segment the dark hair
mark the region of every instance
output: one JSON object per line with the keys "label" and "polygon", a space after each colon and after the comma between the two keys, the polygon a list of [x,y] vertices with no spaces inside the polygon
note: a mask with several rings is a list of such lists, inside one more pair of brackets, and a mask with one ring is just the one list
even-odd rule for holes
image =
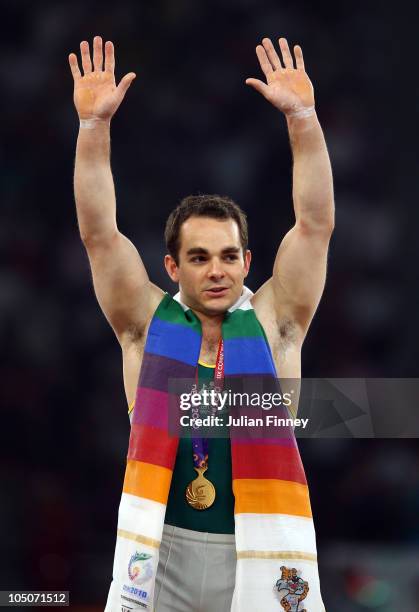
{"label": "dark hair", "polygon": [[193,216],[201,216],[219,219],[233,219],[238,225],[241,243],[244,255],[247,248],[248,242],[248,227],[245,213],[242,210],[232,199],[227,196],[222,196],[215,194],[201,194],[197,195],[191,195],[183,198],[176,208],[170,214],[167,220],[165,230],[165,240],[167,249],[169,253],[178,264],[178,260],[180,245],[179,235],[182,224],[189,218]]}

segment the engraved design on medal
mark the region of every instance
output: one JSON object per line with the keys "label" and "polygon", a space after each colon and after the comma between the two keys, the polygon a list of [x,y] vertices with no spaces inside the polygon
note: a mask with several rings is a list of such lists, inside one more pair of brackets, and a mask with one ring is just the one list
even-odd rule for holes
{"label": "engraved design on medal", "polygon": [[203,475],[207,468],[208,467],[193,467],[198,474],[197,478],[192,481],[189,484],[186,489],[186,499],[189,505],[198,510],[204,510],[210,507],[215,502],[216,493],[214,485],[207,479]]}

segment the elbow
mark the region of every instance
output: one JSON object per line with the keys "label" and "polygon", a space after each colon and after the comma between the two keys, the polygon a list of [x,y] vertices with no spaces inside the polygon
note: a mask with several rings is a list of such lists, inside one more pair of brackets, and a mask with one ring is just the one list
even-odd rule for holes
{"label": "elbow", "polygon": [[100,246],[110,245],[114,244],[120,232],[116,229],[98,232],[84,232],[80,230],[80,237],[83,244],[87,250]]}
{"label": "elbow", "polygon": [[333,214],[330,219],[328,219],[327,223],[324,225],[326,225],[326,229],[331,236],[335,228],[335,215]]}
{"label": "elbow", "polygon": [[335,217],[333,212],[333,214],[318,218],[302,218],[298,219],[296,223],[302,233],[306,234],[320,234],[331,237],[335,227]]}

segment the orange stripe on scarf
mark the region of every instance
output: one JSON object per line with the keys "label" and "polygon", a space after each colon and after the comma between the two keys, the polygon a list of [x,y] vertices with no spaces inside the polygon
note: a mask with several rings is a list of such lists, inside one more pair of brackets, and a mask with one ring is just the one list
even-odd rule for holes
{"label": "orange stripe on scarf", "polygon": [[123,490],[126,493],[156,501],[166,505],[172,474],[172,470],[160,466],[134,460],[128,460],[125,475]]}
{"label": "orange stripe on scarf", "polygon": [[244,513],[269,514],[285,514],[312,517],[312,515],[307,485],[289,481],[274,479],[233,479],[233,490],[235,497],[235,514]]}

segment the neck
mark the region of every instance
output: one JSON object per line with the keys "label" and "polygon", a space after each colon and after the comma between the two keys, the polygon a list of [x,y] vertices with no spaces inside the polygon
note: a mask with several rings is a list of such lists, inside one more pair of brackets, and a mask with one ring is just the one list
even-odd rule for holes
{"label": "neck", "polygon": [[206,331],[214,332],[221,329],[221,327],[224,317],[224,313],[211,315],[206,314],[199,311],[191,307],[191,309],[194,313],[200,320],[203,332]]}
{"label": "neck", "polygon": [[218,329],[221,329],[221,325],[223,321],[225,316],[225,312],[220,313],[212,314],[199,310],[192,305],[188,304],[187,300],[185,298],[181,289],[180,290],[180,298],[182,302],[187,305],[191,309],[201,322],[202,330],[205,330],[214,332]]}
{"label": "neck", "polygon": [[214,349],[221,339],[222,335],[222,327],[223,315],[219,315],[211,317],[198,312],[194,310],[194,312],[201,322],[201,326],[202,336],[204,343],[208,343],[204,346],[213,346]]}

